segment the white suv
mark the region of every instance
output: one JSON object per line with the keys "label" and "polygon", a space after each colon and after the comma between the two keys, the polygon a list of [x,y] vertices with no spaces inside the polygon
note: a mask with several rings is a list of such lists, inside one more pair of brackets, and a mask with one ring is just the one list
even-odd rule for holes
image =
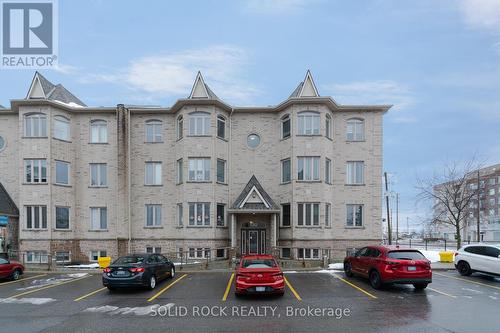
{"label": "white suv", "polygon": [[479,243],[464,246],[455,253],[454,264],[459,273],[464,276],[468,276],[475,272],[481,272],[500,276],[500,244],[485,244]]}

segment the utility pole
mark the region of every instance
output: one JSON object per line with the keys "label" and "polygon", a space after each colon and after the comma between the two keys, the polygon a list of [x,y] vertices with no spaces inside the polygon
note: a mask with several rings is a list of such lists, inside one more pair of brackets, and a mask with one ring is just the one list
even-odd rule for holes
{"label": "utility pole", "polygon": [[409,218],[407,215],[406,219],[407,229],[407,234],[410,235],[409,228]]}
{"label": "utility pole", "polygon": [[387,172],[384,172],[385,183],[386,199],[387,219],[388,240],[388,244],[391,245],[392,243],[392,233],[390,219],[389,199],[388,184]]}
{"label": "utility pole", "polygon": [[480,171],[478,168],[477,173],[477,242],[480,242],[480,205],[481,207],[480,200],[480,195],[481,191],[480,184]]}
{"label": "utility pole", "polygon": [[396,193],[396,245],[398,244],[399,234],[399,209],[398,211],[399,203],[399,193]]}

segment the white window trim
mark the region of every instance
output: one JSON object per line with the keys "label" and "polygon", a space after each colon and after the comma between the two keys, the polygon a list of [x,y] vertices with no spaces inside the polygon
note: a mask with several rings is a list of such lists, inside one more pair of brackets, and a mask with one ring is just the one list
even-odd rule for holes
{"label": "white window trim", "polygon": [[[160,246],[146,246],[145,249],[145,253],[152,254],[161,254],[161,252],[162,247]],[[152,250],[152,252],[148,252],[148,248],[151,248]],[[159,249],[160,251],[156,251]]]}
{"label": "white window trim", "polygon": [[179,184],[183,183],[184,173],[183,167],[184,168],[183,158],[181,158],[176,161],[176,166],[177,172],[176,176],[177,184]]}
{"label": "white window trim", "polygon": [[326,228],[330,228],[332,223],[332,215],[331,204],[329,203],[325,203],[325,226]]}
{"label": "white window trim", "polygon": [[[203,259],[210,258],[210,248],[204,247],[189,247],[187,253],[188,253],[187,257],[189,258],[187,259]],[[201,256],[198,256],[199,251],[201,251]],[[191,255],[192,252],[195,255]],[[208,257],[207,255],[208,252]]]}
{"label": "white window trim", "polygon": [[325,135],[328,139],[332,139],[332,126],[333,122],[332,121],[332,117],[328,114],[326,114],[325,119]]}
{"label": "white window trim", "polygon": [[[227,225],[227,221],[226,214],[227,216],[226,208],[226,204],[222,203],[216,203],[215,218],[216,216],[216,226],[219,227],[226,227]],[[219,225],[218,216],[218,210],[219,206],[222,206],[223,208],[223,224],[221,225]]]}
{"label": "white window trim", "polygon": [[[48,214],[46,205],[26,205],[25,208],[24,213],[26,214],[25,219],[25,226],[26,230],[48,230],[48,225],[49,223],[47,214]],[[35,214],[35,210],[37,209],[39,210],[38,215],[39,213],[39,226],[37,229],[35,226],[35,219],[34,221]],[[31,227],[28,227],[28,220],[27,211],[28,207],[30,208],[31,212]],[[44,228],[43,223],[43,210],[44,206],[46,208],[45,211],[46,214],[45,219],[47,225]]]}
{"label": "white window trim", "polygon": [[[226,122],[226,118],[222,115],[217,115],[217,134],[216,132],[217,137],[222,139],[226,139],[226,128],[227,130]],[[222,122],[224,127],[224,136],[219,136],[219,122]]]}
{"label": "white window trim", "polygon": [[[211,215],[212,213],[211,208],[211,204],[208,202],[189,202],[188,205],[188,226],[191,227],[207,227],[211,226]],[[202,206],[202,210],[201,214],[202,220],[199,222],[202,224],[198,224],[196,218],[198,214],[198,205],[201,204]],[[192,205],[194,205],[194,214],[193,218],[194,224],[191,224],[190,207]],[[208,205],[209,212],[208,219],[208,224],[206,223],[205,214],[205,210],[207,206]]]}
{"label": "white window trim", "polygon": [[[345,205],[346,209],[345,219],[345,227],[348,228],[364,228],[364,217],[365,211],[364,206],[363,204],[349,203]],[[361,206],[361,225],[356,225],[356,216],[355,209],[353,209],[353,216],[352,214],[353,225],[348,225],[347,222],[347,218],[348,206]]]}
{"label": "white window trim", "polygon": [[[90,163],[89,166],[89,181],[90,187],[107,187],[108,183],[107,170],[107,164],[105,163]],[[97,184],[95,185],[92,184],[92,166],[94,165],[98,167],[96,167],[97,177]],[[102,185],[99,184],[102,182],[102,177],[101,166],[104,166],[104,171],[106,174],[106,183]]]}
{"label": "white window trim", "polygon": [[[297,180],[303,182],[308,182],[320,181],[321,178],[320,173],[320,157],[316,156],[297,156]],[[302,160],[303,172],[303,177],[301,180],[299,176],[301,162]],[[314,172],[317,168],[317,178],[314,177]],[[309,171],[307,168],[307,161],[309,161]]]}
{"label": "white window trim", "polygon": [[184,223],[184,217],[183,204],[181,203],[177,203],[176,208],[177,206],[177,226],[179,227],[183,227]]}
{"label": "white window trim", "polygon": [[[67,186],[71,185],[71,166],[70,162],[63,161],[59,160],[55,160],[55,184],[61,185],[65,185]],[[60,163],[61,163],[66,165],[68,170],[68,182],[66,183],[62,183],[57,181],[58,176],[57,171],[57,164]]]}
{"label": "white window trim", "polygon": [[[365,183],[365,165],[364,161],[347,161],[346,166],[346,185],[364,185]],[[358,164],[362,165],[361,179],[360,181],[356,181],[357,177],[357,172],[356,174]],[[352,166],[351,168],[349,167]],[[351,170],[352,172],[349,171]]]}
{"label": "white window trim", "polygon": [[283,203],[279,206],[281,206],[281,216],[284,216],[284,213],[283,206],[287,205],[289,208],[289,223],[288,225],[284,225],[283,223],[284,219],[282,217],[280,220],[280,227],[286,228],[290,228],[292,225],[292,204],[290,203]]}
{"label": "white window trim", "polygon": [[[145,142],[148,143],[159,143],[163,142],[163,123],[161,120],[155,119],[150,119],[152,120],[147,120],[145,123],[145,128],[144,132],[145,136]],[[152,127],[152,138],[148,138],[148,127]]]}
{"label": "white window trim", "polygon": [[[297,123],[298,131],[298,135],[305,136],[313,136],[320,135],[320,131],[321,123],[320,114],[316,112],[307,111],[303,112],[300,112],[297,117],[298,119]],[[310,127],[306,127],[308,117],[310,120]],[[301,123],[303,127],[301,132]],[[314,126],[317,125],[317,128]]]}
{"label": "white window trim", "polygon": [[[211,174],[211,158],[207,157],[191,157],[193,158],[188,158],[188,181],[191,182],[210,182]],[[201,178],[203,179],[197,179],[197,176],[200,171],[202,176]],[[209,165],[208,169],[205,169],[206,163],[207,159],[209,161],[208,165]],[[200,161],[202,161],[202,169],[197,169],[200,165]],[[195,172],[194,173],[194,179],[191,178],[191,171]],[[194,169],[190,169],[192,165],[194,165]]]}
{"label": "white window trim", "polygon": [[[290,183],[292,180],[292,169],[291,158],[286,158],[282,160],[281,161],[281,184],[283,184]],[[290,179],[286,180],[284,180],[284,163],[287,162],[289,163],[289,175]]]}
{"label": "white window trim", "polygon": [[[46,251],[32,250],[34,251],[27,251],[26,254],[25,262],[28,263],[32,263],[34,264],[39,263],[44,264],[48,263],[48,255]],[[34,258],[32,257],[38,256],[39,258],[43,258],[42,260],[29,260],[29,255],[31,252],[32,256],[31,254],[32,259]]]}
{"label": "white window trim", "polygon": [[[365,141],[365,123],[364,119],[355,118],[351,118],[346,121],[346,141],[350,142]],[[349,138],[349,135],[352,135],[352,138]]]}
{"label": "white window trim", "polygon": [[325,183],[330,184],[332,184],[332,162],[329,158],[325,158]]}
{"label": "white window trim", "polygon": [[[208,136],[210,135],[211,119],[210,114],[205,112],[196,112],[189,114],[189,122],[188,126],[189,126],[188,130],[189,136]],[[202,119],[202,125],[201,123],[202,129],[198,128],[198,119]],[[190,131],[192,128],[191,123],[194,122],[194,133]]]}
{"label": "white window trim", "polygon": [[[90,143],[95,144],[95,143],[99,144],[108,143],[108,129],[107,124],[109,123],[105,120],[101,119],[94,119],[90,121]],[[97,128],[97,138],[93,138],[93,128]],[[104,131],[101,130],[104,128]]]}
{"label": "white window trim", "polygon": [[[66,230],[71,230],[71,207],[67,206],[62,206],[56,205],[54,208],[54,229],[57,230],[63,230],[68,231]],[[68,209],[68,228],[58,228],[57,225],[57,209],[59,208],[63,208]]]}
{"label": "white window trim", "polygon": [[[145,207],[145,227],[148,228],[157,228],[162,226],[162,205],[160,204],[146,204]],[[148,207],[152,207],[153,211],[152,218],[152,224],[148,226],[148,215],[147,213]],[[159,215],[159,221],[157,221],[157,207],[159,207],[160,211]]]}
{"label": "white window trim", "polygon": [[[298,215],[297,222],[297,226],[302,227],[319,227],[320,223],[320,204],[316,202],[298,202],[297,205],[297,214],[298,212],[298,206],[301,205],[303,206],[302,211],[303,216],[302,217],[302,224],[299,224],[300,219]],[[306,205],[310,205],[311,207],[311,224],[306,224],[307,221],[306,216],[307,216],[306,211]],[[314,222],[314,206],[317,205],[318,209],[318,219],[316,225]]]}
{"label": "white window trim", "polygon": [[176,127],[176,136],[177,140],[179,140],[183,138],[183,137],[184,119],[182,115],[177,118]]}
{"label": "white window trim", "polygon": [[[92,262],[96,262],[99,260],[94,260],[93,257],[93,252],[96,252],[98,257],[105,257],[107,256],[107,251],[105,250],[91,250],[89,256],[89,261]],[[104,251],[105,255],[103,256],[102,255]]]}
{"label": "white window trim", "polygon": [[[90,230],[93,231],[107,231],[108,229],[108,214],[107,207],[103,207],[105,206],[101,207],[90,207],[89,212],[90,210]],[[98,210],[99,214],[98,215],[98,221],[96,221],[96,225],[100,226],[98,228],[94,228],[94,225],[92,220],[93,216],[92,215],[92,210],[94,209]],[[106,228],[101,228],[101,213],[102,209],[106,209]]]}
{"label": "white window trim", "polygon": [[[319,260],[321,257],[321,249],[317,248],[297,248],[297,259],[304,260]],[[318,256],[316,257],[315,258],[313,254],[315,249],[316,250],[318,251]],[[303,253],[303,255],[302,257],[299,255],[300,251],[301,249]],[[309,251],[309,256],[306,256],[306,252]]]}
{"label": "white window trim", "polygon": [[[223,159],[219,159],[218,157],[216,165],[216,181],[219,183],[226,184],[227,182],[226,171],[227,167],[227,161]],[[223,164],[223,176],[224,180],[222,181],[221,182],[218,178],[219,172],[218,173],[219,162],[222,162]]]}
{"label": "white window trim", "polygon": [[[145,172],[144,185],[151,186],[157,186],[162,185],[162,176],[162,162],[154,161],[156,162],[150,161],[146,162],[145,163]],[[152,171],[153,173],[152,178],[153,182],[152,183],[148,183],[148,174],[147,169],[148,171],[148,165],[152,165]],[[158,175],[159,177],[159,183],[156,183]],[[157,169],[158,164],[159,166],[159,171]],[[157,173],[159,172],[159,175]]]}
{"label": "white window trim", "polygon": [[[290,137],[291,137],[292,133],[291,132],[292,127],[292,123],[290,114],[288,114],[281,117],[280,127],[281,133],[281,139],[286,139]],[[289,123],[289,132],[287,136],[285,138],[284,133],[284,125],[287,120]]]}
{"label": "white window trim", "polygon": [[[48,183],[47,160],[45,159],[25,159],[24,162],[24,183],[29,184],[44,184]],[[27,176],[26,172],[27,164],[30,163],[31,181],[27,181]],[[39,181],[35,183],[35,169],[38,169],[38,177]],[[41,181],[43,180],[42,173],[43,167],[45,167],[45,181]],[[44,166],[42,165],[45,164]]]}
{"label": "white window trim", "polygon": [[[70,141],[71,136],[70,121],[69,119],[65,117],[60,115],[56,115],[55,117],[54,115],[54,121],[53,136],[54,138],[59,140]],[[67,137],[60,137],[58,136],[56,131],[57,127],[57,123],[62,124],[64,124],[64,126],[67,126]]]}
{"label": "white window trim", "polygon": [[[24,136],[27,137],[38,137],[40,138],[47,137],[47,130],[48,132],[47,123],[47,115],[42,113],[31,113],[33,114],[28,114],[24,116]],[[34,119],[38,119],[38,127],[37,129],[38,135],[34,135]],[[27,126],[28,120],[31,124],[30,125],[30,133],[28,133],[28,124]],[[45,122],[45,127],[41,125]],[[45,131],[43,134],[43,129],[45,129]]]}

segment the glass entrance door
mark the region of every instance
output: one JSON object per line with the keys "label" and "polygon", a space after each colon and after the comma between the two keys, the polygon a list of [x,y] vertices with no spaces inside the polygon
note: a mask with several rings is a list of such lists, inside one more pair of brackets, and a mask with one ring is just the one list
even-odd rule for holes
{"label": "glass entrance door", "polygon": [[265,229],[241,229],[241,255],[250,255],[265,254],[266,252],[265,239],[266,241],[266,233]]}

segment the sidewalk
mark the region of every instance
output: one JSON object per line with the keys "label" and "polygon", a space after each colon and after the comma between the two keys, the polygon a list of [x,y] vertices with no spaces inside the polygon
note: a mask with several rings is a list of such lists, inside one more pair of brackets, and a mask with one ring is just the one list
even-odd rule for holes
{"label": "sidewalk", "polygon": [[445,262],[432,262],[431,264],[431,268],[434,270],[455,270],[454,264],[452,261],[451,263]]}

